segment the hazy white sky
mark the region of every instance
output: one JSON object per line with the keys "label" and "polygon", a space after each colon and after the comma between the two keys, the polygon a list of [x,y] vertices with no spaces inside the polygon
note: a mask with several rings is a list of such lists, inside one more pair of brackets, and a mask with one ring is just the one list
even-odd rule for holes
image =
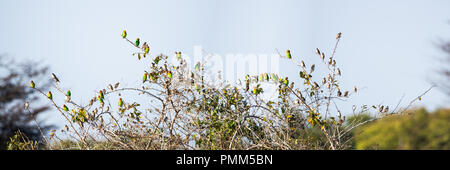
{"label": "hazy white sky", "polygon": [[[71,89],[75,100],[87,103],[97,90],[117,81],[129,86],[136,86],[141,78],[141,74],[148,63],[140,63],[131,54],[134,48],[120,38],[121,30],[127,29],[129,37],[139,37],[143,40],[149,41],[151,52],[171,54],[177,50],[192,55],[194,45],[201,45],[206,51],[223,55],[231,53],[254,54],[270,54],[275,52],[275,47],[281,50],[290,49],[294,56],[302,56],[306,63],[319,62],[318,57],[314,55],[314,49],[318,47],[327,53],[331,52],[337,32],[342,32],[343,36],[335,58],[343,73],[341,86],[348,89],[356,85],[362,89],[358,95],[343,105],[343,110],[351,111],[351,104],[382,104],[395,106],[404,94],[403,105],[427,89],[435,78],[435,72],[440,66],[436,59],[443,54],[435,46],[439,39],[450,39],[450,0],[389,0],[367,1],[355,0],[349,1],[317,0],[313,1],[289,0],[273,0],[269,1],[255,0],[208,0],[110,1],[78,0],[74,1],[14,0],[1,0],[0,5],[0,53],[19,59],[31,59],[45,63],[60,77],[63,86]],[[417,105],[433,109],[437,107],[449,107],[449,101],[437,88],[428,94]],[[298,77],[298,71],[294,65],[282,61],[282,72],[284,76]]]}

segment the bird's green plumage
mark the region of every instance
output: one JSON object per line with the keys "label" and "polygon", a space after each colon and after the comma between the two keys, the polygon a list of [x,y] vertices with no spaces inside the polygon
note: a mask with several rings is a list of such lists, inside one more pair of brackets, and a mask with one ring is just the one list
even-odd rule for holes
{"label": "bird's green plumage", "polygon": [[30,86],[31,88],[35,88],[35,84],[31,79]]}
{"label": "bird's green plumage", "polygon": [[127,34],[126,30],[123,30],[122,37],[125,38],[126,38]]}
{"label": "bird's green plumage", "polygon": [[52,99],[52,94],[50,90],[47,95],[49,99]]}
{"label": "bird's green plumage", "polygon": [[290,51],[291,50],[287,50],[286,52],[288,60],[289,59],[293,58],[292,57]]}
{"label": "bird's green plumage", "polygon": [[121,108],[123,106],[123,102],[122,98],[119,98],[119,102],[118,103]]}
{"label": "bird's green plumage", "polygon": [[65,111],[69,111],[68,107],[65,105],[63,105],[63,110]]}
{"label": "bird's green plumage", "polygon": [[143,79],[143,83],[145,83],[147,79],[148,74],[146,73],[144,73]]}
{"label": "bird's green plumage", "polygon": [[135,42],[135,45],[138,46],[139,46],[140,42],[139,38],[137,38]]}

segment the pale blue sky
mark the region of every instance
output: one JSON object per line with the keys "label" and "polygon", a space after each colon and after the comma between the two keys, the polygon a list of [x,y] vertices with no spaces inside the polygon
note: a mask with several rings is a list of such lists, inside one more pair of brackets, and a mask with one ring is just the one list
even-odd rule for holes
{"label": "pale blue sky", "polygon": [[[122,30],[127,29],[129,37],[139,37],[150,42],[151,50],[158,53],[172,54],[176,49],[192,55],[194,45],[201,45],[206,51],[224,55],[228,53],[274,53],[275,47],[281,50],[290,49],[294,55],[299,55],[305,58],[306,63],[319,62],[318,57],[314,55],[314,49],[318,47],[322,50],[329,53],[334,45],[336,32],[343,32],[343,37],[337,52],[337,63],[341,66],[343,74],[342,80],[344,88],[350,88],[356,85],[362,89],[359,94],[342,106],[344,110],[351,111],[351,104],[382,104],[394,106],[405,93],[404,105],[429,87],[439,66],[436,58],[443,55],[434,45],[441,38],[450,40],[450,0],[386,0],[368,1],[354,0],[350,1],[318,0],[314,1],[286,0],[257,1],[243,0],[207,0],[111,1],[78,0],[74,1],[14,0],[1,0],[0,5],[0,53],[19,59],[33,59],[47,64],[60,78],[64,87],[71,88],[75,100],[87,102],[97,89],[104,88],[107,84],[120,81],[125,85],[134,86],[139,82],[143,70],[148,63],[138,63],[131,54],[133,47],[123,41],[120,35]],[[449,100],[437,89],[433,89],[418,105],[433,109],[437,107],[449,107]],[[297,68],[293,65],[286,64],[281,71],[288,77],[298,77]]]}

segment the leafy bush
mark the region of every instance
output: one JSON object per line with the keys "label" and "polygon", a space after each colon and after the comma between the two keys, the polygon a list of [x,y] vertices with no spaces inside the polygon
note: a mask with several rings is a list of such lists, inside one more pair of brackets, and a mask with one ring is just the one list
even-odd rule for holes
{"label": "leafy bush", "polygon": [[420,109],[408,111],[406,114],[396,115],[392,115],[388,117],[360,127],[355,131],[355,137],[356,149],[443,149],[447,150],[450,149],[450,109],[439,109],[432,113],[427,112],[424,108]]}
{"label": "leafy bush", "polygon": [[[197,62],[194,70],[188,67],[180,52],[175,52],[178,63],[173,64],[168,61],[169,55],[151,55],[149,46],[145,41],[142,45],[138,37],[134,42],[128,39],[126,31],[123,31],[122,38],[136,47],[137,51],[132,54],[142,61],[150,61],[150,65],[142,74],[142,83],[134,87],[120,87],[120,82],[106,85],[105,89],[100,89],[87,105],[80,105],[71,100],[71,91],[60,87],[59,79],[53,74],[57,95],[65,95],[65,101],[55,101],[51,90],[47,93],[38,88],[37,84],[31,86],[46,97],[68,122],[62,131],[73,141],[62,140],[53,133],[50,138],[61,140],[48,146],[49,149],[64,149],[64,145],[72,149],[231,149],[347,149],[352,147],[350,135],[354,128],[363,124],[344,124],[345,120],[334,100],[345,100],[357,92],[357,88],[350,90],[341,89],[339,79],[341,72],[334,57],[341,33],[336,36],[336,44],[329,56],[316,48],[316,55],[322,59],[326,73],[321,75],[315,71],[316,64],[306,65],[300,57],[295,57],[288,49],[283,57],[299,65],[299,73],[302,83],[296,87],[288,78],[272,73],[263,73],[259,75],[248,75],[236,85],[213,82],[206,80],[204,63]],[[276,99],[266,99],[260,96],[264,94],[263,83],[277,89],[278,95]],[[123,95],[129,92],[144,95],[144,99],[138,100],[142,97],[127,98]],[[379,119],[389,111],[381,106],[373,106],[380,114]],[[361,112],[367,112],[370,108],[362,107]]]}

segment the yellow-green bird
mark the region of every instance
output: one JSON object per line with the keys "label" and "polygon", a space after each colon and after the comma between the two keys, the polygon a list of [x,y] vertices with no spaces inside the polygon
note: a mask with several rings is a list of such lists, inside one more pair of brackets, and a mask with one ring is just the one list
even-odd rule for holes
{"label": "yellow-green bird", "polygon": [[31,80],[30,85],[31,88],[35,88],[35,84],[33,80]]}
{"label": "yellow-green bird", "polygon": [[196,66],[195,64],[195,70],[199,71],[200,69],[200,62],[197,62]]}
{"label": "yellow-green bird", "polygon": [[289,83],[288,77],[285,77],[284,80],[284,84],[286,85],[290,84]]}
{"label": "yellow-green bird", "polygon": [[125,38],[126,38],[127,34],[126,30],[123,30],[122,37]]}
{"label": "yellow-green bird", "polygon": [[291,50],[287,50],[286,52],[288,60],[289,59],[293,58],[292,57],[290,51]]}
{"label": "yellow-green bird", "polygon": [[50,90],[47,95],[48,98],[52,100],[52,94]]}
{"label": "yellow-green bird", "polygon": [[167,74],[169,78],[172,78],[172,72],[170,71],[168,71]]}
{"label": "yellow-green bird", "polygon": [[99,96],[102,98],[104,98],[104,95],[102,90],[99,90]]}
{"label": "yellow-green bird", "polygon": [[272,75],[272,80],[278,82],[279,80],[278,81],[278,77],[274,72]]}
{"label": "yellow-green bird", "polygon": [[64,112],[65,111],[69,111],[68,107],[64,104],[63,107]]}
{"label": "yellow-green bird", "polygon": [[194,88],[197,90],[199,90],[198,84],[196,83],[195,82]]}
{"label": "yellow-green bird", "polygon": [[119,98],[119,102],[118,103],[121,108],[123,106],[123,102],[122,98]]}
{"label": "yellow-green bird", "polygon": [[140,39],[138,37],[135,42],[135,44],[138,48],[139,47],[140,41]]}
{"label": "yellow-green bird", "polygon": [[[144,42],[144,45],[143,43],[142,48],[147,55],[149,52],[149,47],[147,43],[148,42]],[[145,55],[144,56],[145,58]]]}
{"label": "yellow-green bird", "polygon": [[100,102],[103,102],[101,101],[100,100],[102,100],[104,99],[104,93],[101,89],[99,92],[99,100]]}
{"label": "yellow-green bird", "polygon": [[99,98],[98,99],[100,103],[104,103],[104,98],[103,98],[99,96]]}
{"label": "yellow-green bird", "polygon": [[158,64],[160,60],[160,56],[156,56],[158,57],[155,57],[154,62],[156,64]]}
{"label": "yellow-green bird", "polygon": [[147,71],[146,73],[145,71],[143,78],[143,83],[145,83],[147,79],[148,75]]}
{"label": "yellow-green bird", "polygon": [[258,90],[258,88],[256,87],[254,87],[252,92],[255,94],[257,94]]}
{"label": "yellow-green bird", "polygon": [[180,60],[181,58],[181,52],[175,52],[177,59]]}
{"label": "yellow-green bird", "polygon": [[71,91],[69,90],[67,90],[66,96],[71,97]]}

